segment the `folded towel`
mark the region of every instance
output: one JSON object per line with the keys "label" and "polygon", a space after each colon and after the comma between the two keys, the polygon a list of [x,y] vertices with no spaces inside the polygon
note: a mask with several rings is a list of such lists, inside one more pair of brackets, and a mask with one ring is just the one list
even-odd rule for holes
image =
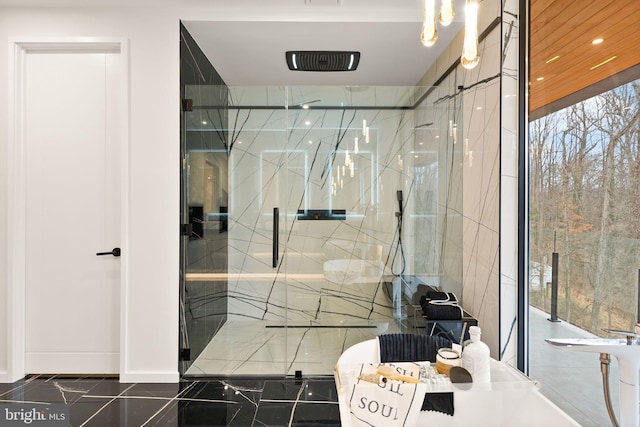
{"label": "folded towel", "polygon": [[424,364],[415,362],[407,362],[387,364],[373,363],[364,363],[360,366],[358,378],[353,385],[348,385],[347,399],[352,427],[370,427],[374,426],[393,427],[409,427],[416,426],[424,401],[424,397],[428,390],[428,384],[419,382],[405,382],[396,378],[384,378],[387,380],[380,383],[378,373],[380,369],[386,368],[395,373],[400,373],[404,376],[416,379],[420,376],[420,372]]}
{"label": "folded towel", "polygon": [[435,362],[436,358],[437,350],[444,347],[451,347],[451,341],[445,337],[413,334],[387,334],[378,336],[380,352],[380,359],[381,363],[392,362],[426,361]]}
{"label": "folded towel", "polygon": [[438,301],[429,301],[421,307],[425,317],[430,320],[461,320],[463,316],[463,310],[457,303],[451,302],[441,303]]}
{"label": "folded towel", "polygon": [[420,297],[420,302],[421,306],[426,300],[431,300],[450,301],[457,302],[457,296],[453,293],[442,292],[442,291],[429,290],[425,294]]}
{"label": "folded towel", "polygon": [[452,392],[443,392],[439,393],[427,393],[423,402],[421,409],[423,411],[432,411],[441,412],[448,415],[453,416],[454,414],[454,398]]}
{"label": "folded towel", "polygon": [[451,293],[429,291],[421,297],[420,301],[423,314],[428,320],[460,320],[463,316],[463,310],[459,305],[455,294]]}

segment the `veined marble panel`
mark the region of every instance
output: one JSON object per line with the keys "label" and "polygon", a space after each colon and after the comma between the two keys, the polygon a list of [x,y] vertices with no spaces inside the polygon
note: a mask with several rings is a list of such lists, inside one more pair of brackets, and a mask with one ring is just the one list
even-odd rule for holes
{"label": "veined marble panel", "polygon": [[470,88],[464,93],[465,134],[468,139],[468,147],[465,151],[463,171],[464,175],[464,218],[463,222],[464,260],[464,285],[463,300],[466,308],[477,317],[483,332],[483,340],[490,346],[493,357],[499,358],[500,340],[499,321],[500,317],[499,296],[500,169],[500,43],[501,35],[498,26],[481,44],[481,61],[475,69],[463,72],[464,86]]}
{"label": "veined marble panel", "polygon": [[[315,320],[330,319],[336,316],[358,319],[384,318],[391,316],[390,302],[382,289],[383,276],[393,274],[392,255],[397,243],[396,190],[402,189],[409,177],[404,171],[403,159],[413,146],[413,115],[411,111],[397,110],[250,110],[230,112],[230,122],[237,128],[230,131],[234,141],[230,159],[229,272],[237,277],[229,282],[229,316],[237,318]],[[368,272],[356,272],[361,276],[357,282],[326,277],[325,263],[339,260],[369,261]],[[346,218],[342,220],[300,220],[297,213],[309,209],[346,210]],[[271,265],[274,221],[273,207],[279,209],[279,262],[275,268]],[[369,125],[369,143],[363,134],[363,119]],[[258,279],[250,277],[256,273],[265,275]]]}
{"label": "veined marble panel", "polygon": [[505,0],[503,7],[503,30],[502,43],[503,61],[502,69],[501,130],[501,168],[500,243],[500,317],[501,345],[500,350],[502,359],[515,366],[517,362],[517,324],[525,320],[517,318],[518,306],[518,285],[517,281],[518,267],[518,173],[518,157],[527,154],[518,152],[518,140],[519,132],[525,132],[525,129],[518,129],[518,75],[520,51],[518,43],[520,28],[519,15],[519,2],[515,0]]}

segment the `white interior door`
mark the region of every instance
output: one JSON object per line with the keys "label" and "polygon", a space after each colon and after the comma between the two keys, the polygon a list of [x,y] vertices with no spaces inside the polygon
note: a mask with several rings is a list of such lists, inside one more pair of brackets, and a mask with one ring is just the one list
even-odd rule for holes
{"label": "white interior door", "polygon": [[116,62],[122,60],[119,53],[91,52],[35,51],[26,54],[24,108],[26,171],[26,306],[25,373],[96,374],[113,374],[119,372],[119,318],[120,258],[113,256],[97,256],[97,252],[108,252],[120,245],[120,196],[118,98],[120,84]]}

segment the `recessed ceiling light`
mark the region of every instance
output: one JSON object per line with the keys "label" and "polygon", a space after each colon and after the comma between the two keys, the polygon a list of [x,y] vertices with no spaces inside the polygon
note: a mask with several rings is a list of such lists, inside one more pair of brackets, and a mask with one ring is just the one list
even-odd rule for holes
{"label": "recessed ceiling light", "polygon": [[539,77],[535,80],[540,81],[544,80],[544,77]]}
{"label": "recessed ceiling light", "polygon": [[314,141],[310,140],[309,139],[308,144],[312,144],[313,142]]}
{"label": "recessed ceiling light", "polygon": [[483,107],[480,106],[476,107],[476,110],[482,110],[482,108]]}
{"label": "recessed ceiling light", "polygon": [[206,121],[202,121],[202,124],[205,125],[209,122]]}
{"label": "recessed ceiling light", "polygon": [[307,126],[311,125],[311,122],[309,121],[305,121],[305,125]]}
{"label": "recessed ceiling light", "polygon": [[591,41],[592,44],[595,45],[602,43],[605,40],[602,38],[597,38]]}

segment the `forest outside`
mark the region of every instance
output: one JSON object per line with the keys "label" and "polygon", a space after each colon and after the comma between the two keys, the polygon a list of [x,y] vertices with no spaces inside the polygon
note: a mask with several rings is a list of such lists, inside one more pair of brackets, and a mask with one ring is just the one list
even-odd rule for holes
{"label": "forest outside", "polygon": [[553,252],[559,253],[557,318],[604,337],[603,328],[632,330],[637,318],[640,257],[640,79],[632,82],[531,122],[529,126],[530,206],[530,304],[549,312],[551,293],[549,268]]}

